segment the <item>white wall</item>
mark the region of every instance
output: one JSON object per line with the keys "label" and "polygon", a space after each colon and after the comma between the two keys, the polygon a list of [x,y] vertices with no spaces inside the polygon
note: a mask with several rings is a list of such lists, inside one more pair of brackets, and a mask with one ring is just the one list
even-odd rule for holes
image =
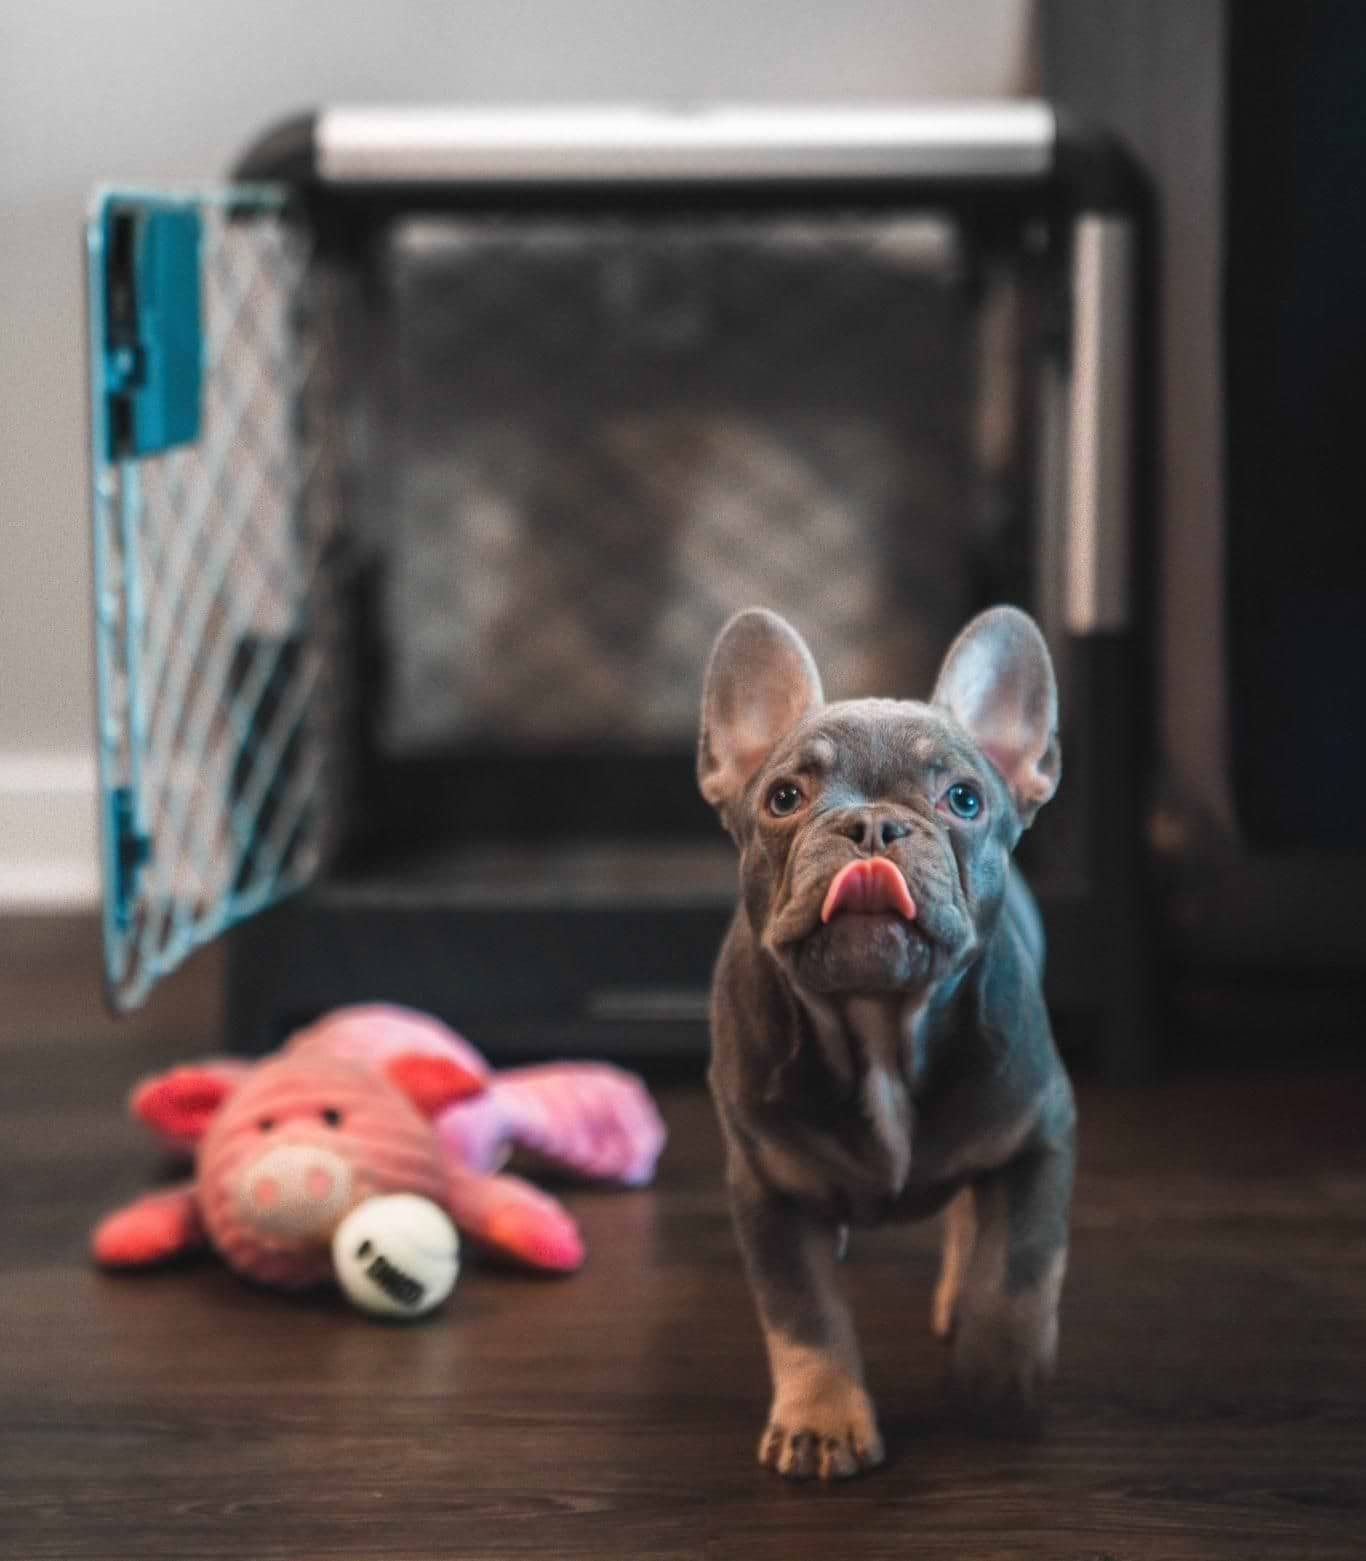
{"label": "white wall", "polygon": [[97,181],[173,182],[214,177],[256,131],[293,110],[330,102],[794,100],[1005,95],[1018,88],[1024,72],[1028,0],[473,0],[36,0],[0,0],[0,598],[0,904],[78,902],[95,894],[89,562],[80,229],[87,194]]}

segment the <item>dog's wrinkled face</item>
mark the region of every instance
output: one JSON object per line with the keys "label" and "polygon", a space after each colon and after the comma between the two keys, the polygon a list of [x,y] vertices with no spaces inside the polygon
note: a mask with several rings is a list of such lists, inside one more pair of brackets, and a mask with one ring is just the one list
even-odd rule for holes
{"label": "dog's wrinkled face", "polygon": [[804,644],[785,621],[759,609],[741,614],[723,630],[709,664],[699,754],[699,782],[740,846],[743,905],[758,938],[798,985],[812,992],[862,994],[921,991],[969,963],[995,920],[1005,891],[1008,858],[1022,829],[1056,786],[1059,769],[1054,682],[1046,648],[1033,622],[1012,608],[999,608],[976,619],[950,649],[931,703],[867,699],[824,706],[818,675]]}
{"label": "dog's wrinkled face", "polygon": [[761,940],[804,986],[816,991],[869,992],[917,989],[967,962],[975,950],[980,927],[993,918],[1005,888],[1006,863],[1019,825],[1005,787],[990,764],[949,720],[929,706],[884,700],[831,705],[800,723],[756,771],[737,811],[746,909]]}

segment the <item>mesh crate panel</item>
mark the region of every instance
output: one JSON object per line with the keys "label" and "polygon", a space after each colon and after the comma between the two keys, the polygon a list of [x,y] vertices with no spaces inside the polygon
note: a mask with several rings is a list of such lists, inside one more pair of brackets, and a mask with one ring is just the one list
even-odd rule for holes
{"label": "mesh crate panel", "polygon": [[304,237],[278,214],[207,199],[201,211],[202,323],[205,359],[201,431],[197,442],[147,459],[113,462],[97,474],[96,545],[98,549],[102,782],[108,798],[121,797],[130,829],[147,841],[145,863],[121,874],[124,893],[107,917],[108,975],[117,1002],[130,1006],[196,945],[311,878],[328,844],[336,699],[334,597],[326,566],[332,529],[332,452],[325,412],[335,400],[325,323]]}
{"label": "mesh crate panel", "polygon": [[382,743],[395,754],[456,748],[684,747],[692,742],[702,667],[715,632],[733,610],[760,602],[787,614],[811,640],[832,693],[926,694],[940,652],[973,603],[973,530],[980,507],[977,314],[954,227],[940,221],[849,214],[803,218],[588,219],[418,218],[398,225],[383,265],[388,339],[368,357],[384,474],[367,503],[384,566],[387,698],[379,717]]}

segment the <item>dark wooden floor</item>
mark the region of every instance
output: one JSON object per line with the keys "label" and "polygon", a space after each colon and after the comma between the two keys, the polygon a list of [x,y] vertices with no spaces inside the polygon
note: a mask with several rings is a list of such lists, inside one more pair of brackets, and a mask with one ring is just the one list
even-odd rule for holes
{"label": "dark wooden floor", "polygon": [[1361,1077],[1188,1082],[1127,1091],[1083,1090],[1084,1152],[1054,1416],[1040,1442],[981,1440],[951,1421],[942,1385],[943,1354],[926,1329],[934,1231],[884,1231],[855,1242],[850,1269],[890,1464],[865,1480],[831,1490],[789,1487],[753,1462],[765,1391],[760,1347],[722,1203],[717,1138],[700,1088],[676,1081],[660,1091],[674,1136],[653,1192],[570,1195],[592,1247],[587,1270],[563,1282],[471,1267],[442,1313],[411,1329],[379,1326],[329,1300],[292,1301],[247,1289],[211,1261],[122,1280],[93,1273],[84,1254],[90,1221],[152,1179],[156,1161],[119,1112],[125,1087],[138,1072],[185,1054],[168,1036],[140,1034],[75,1045],[49,1033],[32,1042],[0,1034],[0,1273],[0,1556],[35,1561],[57,1558],[533,1558],[854,1557],[1301,1558],[1366,1556],[1366,1120]]}

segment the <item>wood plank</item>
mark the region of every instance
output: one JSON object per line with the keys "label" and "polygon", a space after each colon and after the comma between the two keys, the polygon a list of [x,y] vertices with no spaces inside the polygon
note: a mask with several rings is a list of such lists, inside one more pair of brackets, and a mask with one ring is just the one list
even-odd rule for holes
{"label": "wood plank", "polygon": [[471,1265],[445,1309],[414,1328],[378,1326],[328,1296],[293,1300],[249,1289],[211,1260],[121,1279],[94,1273],[84,1257],[89,1223],[161,1173],[157,1157],[121,1117],[120,1098],[137,1073],[195,1051],[169,1033],[132,1035],[112,1045],[25,1041],[5,1028],[0,1121],[0,1267],[7,1297],[0,1332],[0,1556],[32,1561],[153,1558],[597,1557],[660,1561],[699,1557],[1164,1558],[1341,1558],[1366,1556],[1366,1151],[1359,1076],[1184,1081],[1135,1090],[1083,1089],[1083,1156],[1056,1403],[1044,1436],[1031,1442],[984,1439],[955,1421],[943,1389],[944,1353],[927,1331],[936,1234],[930,1227],[872,1232],[855,1240],[849,1270],[890,1451],[885,1470],[832,1491],[789,1487],[753,1462],[765,1391],[760,1344],[723,1205],[718,1137],[700,1084],[676,1079],[659,1087],[673,1137],[654,1191],[567,1193],[591,1246],[588,1268],[566,1281]]}

